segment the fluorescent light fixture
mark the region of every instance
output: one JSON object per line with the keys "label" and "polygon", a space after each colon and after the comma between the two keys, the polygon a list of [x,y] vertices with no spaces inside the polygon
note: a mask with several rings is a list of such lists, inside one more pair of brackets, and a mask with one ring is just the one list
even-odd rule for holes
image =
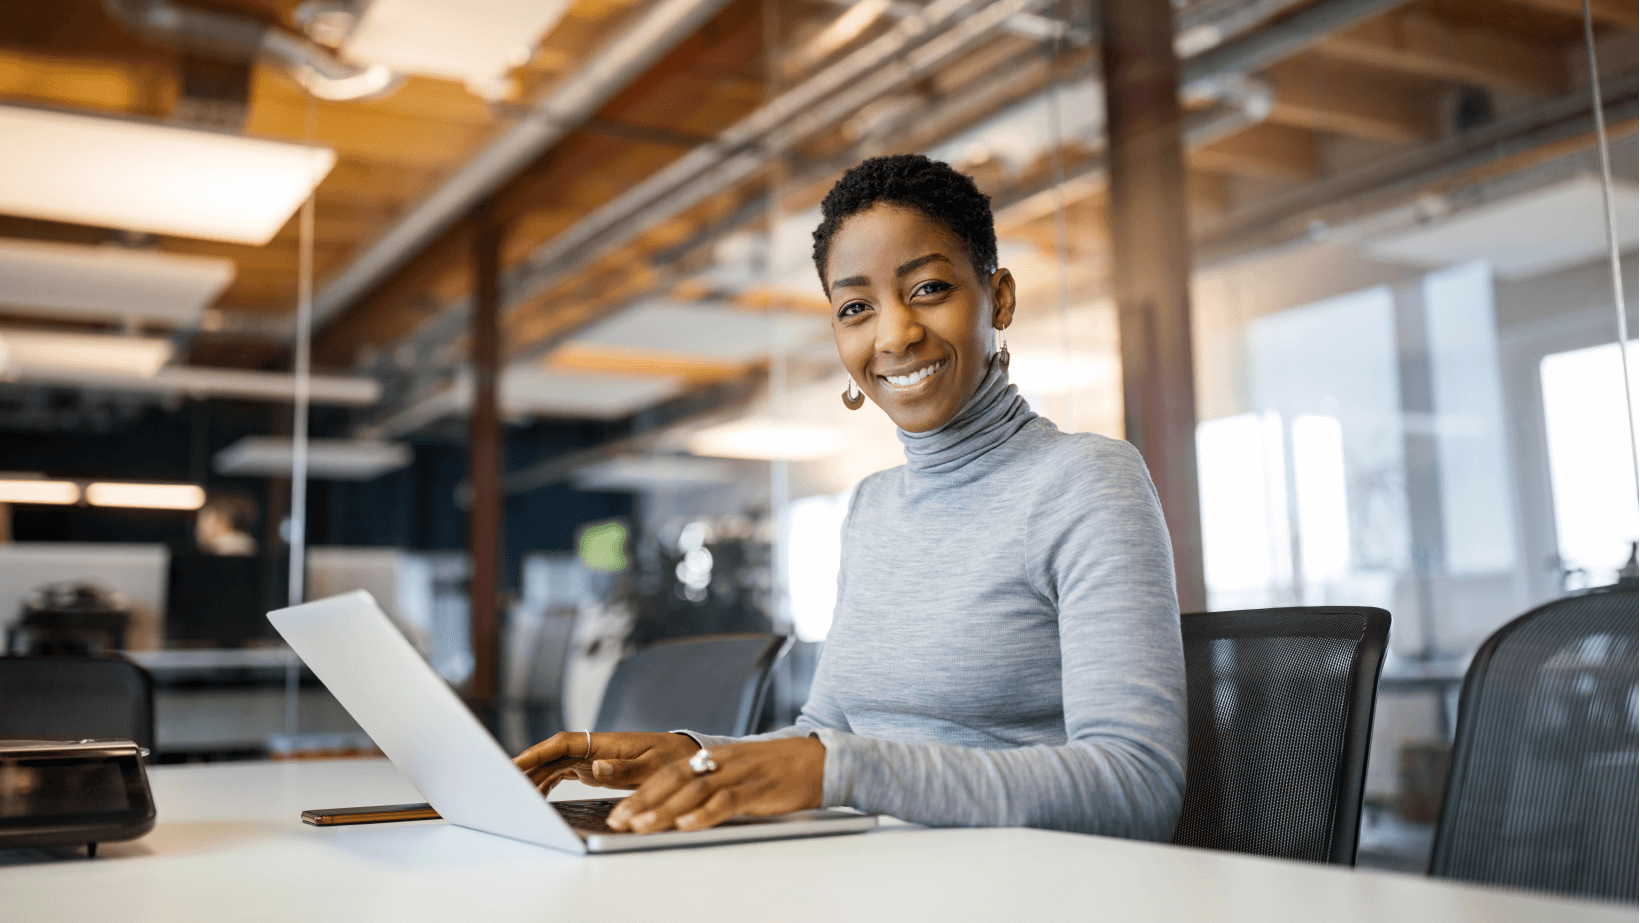
{"label": "fluorescent light fixture", "polygon": [[617,458],[583,470],[575,476],[574,485],[581,490],[651,490],[682,485],[727,484],[744,477],[746,473],[737,462],[686,455],[649,455]]}
{"label": "fluorescent light fixture", "polygon": [[161,509],[194,510],[202,506],[205,500],[205,491],[197,485],[185,484],[171,484],[96,482],[85,487],[85,499],[91,506]]}
{"label": "fluorescent light fixture", "polygon": [[0,304],[28,313],[54,316],[149,320],[180,326],[196,325],[204,311],[233,280],[237,271],[233,260],[109,246],[90,246],[23,240],[0,239]]}
{"label": "fluorescent light fixture", "polygon": [[335,164],[335,154],[330,148],[253,138],[157,123],[0,105],[0,196],[0,213],[67,222],[256,245],[267,244]]}
{"label": "fluorescent light fixture", "polygon": [[[619,419],[673,396],[683,389],[683,381],[671,375],[596,375],[577,372],[548,371],[527,366],[513,366],[501,374],[501,409],[510,414],[518,414],[610,420]],[[471,403],[472,385],[464,376],[460,387],[463,408]]]}
{"label": "fluorescent light fixture", "polygon": [[170,359],[173,347],[169,339],[51,332],[26,330],[0,330],[0,356],[4,356],[4,372],[13,377],[26,377],[32,373],[70,371],[133,376],[143,379],[152,376]]}
{"label": "fluorescent light fixture", "polygon": [[[80,369],[36,367],[7,368],[3,354],[4,340],[0,336],[0,370],[19,380],[64,386],[159,394],[185,394],[196,398],[215,397],[288,403],[294,399],[295,381],[291,374],[251,370],[171,366],[146,376]],[[370,377],[312,376],[310,380],[310,400],[316,404],[351,406],[371,406],[380,399],[381,385]]]}
{"label": "fluorescent light fixture", "polygon": [[846,434],[830,427],[785,423],[743,421],[713,427],[699,431],[689,441],[689,450],[695,454],[712,457],[775,460],[809,461],[835,456],[847,448]]}
{"label": "fluorescent light fixture", "polygon": [[[1497,275],[1508,280],[1521,280],[1576,266],[1604,257],[1607,247],[1603,192],[1598,178],[1582,175],[1574,179],[1459,212],[1449,218],[1366,242],[1363,249],[1371,258],[1423,267],[1440,267],[1485,259]],[[1629,251],[1640,241],[1640,195],[1632,184],[1617,182],[1613,193],[1619,250]]]}
{"label": "fluorescent light fixture", "polygon": [[[409,465],[413,453],[407,445],[370,440],[311,439],[308,444],[308,474],[312,478],[335,480],[368,480]],[[218,474],[240,476],[288,476],[293,468],[294,440],[282,437],[246,437],[218,452],[212,465]]]}
{"label": "fluorescent light fixture", "polygon": [[394,70],[464,81],[470,91],[489,100],[506,96],[508,71],[529,61],[542,34],[557,24],[570,5],[568,0],[487,0],[481,3],[451,3],[447,0],[373,0],[343,45],[343,55],[353,62],[385,65]]}
{"label": "fluorescent light fixture", "polygon": [[80,490],[76,483],[68,481],[23,478],[0,480],[0,503],[29,504],[73,505],[80,500]]}
{"label": "fluorescent light fixture", "polygon": [[739,363],[753,362],[768,354],[777,342],[789,346],[830,332],[825,317],[777,312],[758,312],[718,305],[656,300],[640,303],[573,337],[569,342],[578,345],[701,357],[707,359]]}

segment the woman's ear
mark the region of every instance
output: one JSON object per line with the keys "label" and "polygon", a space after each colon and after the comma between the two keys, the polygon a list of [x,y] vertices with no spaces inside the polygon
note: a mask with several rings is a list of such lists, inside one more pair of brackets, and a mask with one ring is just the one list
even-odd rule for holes
{"label": "woman's ear", "polygon": [[1000,268],[991,275],[990,282],[991,293],[994,307],[991,326],[995,329],[1006,329],[1012,322],[1016,303],[1015,282],[1011,272],[1005,268]]}

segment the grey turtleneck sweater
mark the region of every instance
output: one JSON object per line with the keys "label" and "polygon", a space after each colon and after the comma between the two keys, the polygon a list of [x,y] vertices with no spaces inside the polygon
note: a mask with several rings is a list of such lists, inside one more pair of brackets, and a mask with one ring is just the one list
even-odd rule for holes
{"label": "grey turtleneck sweater", "polygon": [[[1167,840],[1178,817],[1185,783],[1186,732],[1184,672],[1170,543],[1143,459],[1129,443],[1090,434],[1066,434],[1032,412],[995,362],[974,397],[945,428],[923,434],[900,433],[908,464],[867,477],[857,488],[845,523],[834,620],[807,703],[796,725],[755,739],[810,735],[825,744],[824,803],[940,826],[1028,826],[1154,840]],[[735,739],[691,734],[709,748]]]}

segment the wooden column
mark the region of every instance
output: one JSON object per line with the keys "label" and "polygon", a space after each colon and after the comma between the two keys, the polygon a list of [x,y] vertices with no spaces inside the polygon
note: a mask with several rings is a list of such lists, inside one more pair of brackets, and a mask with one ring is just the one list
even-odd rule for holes
{"label": "wooden column", "polygon": [[498,613],[502,515],[500,483],[504,434],[498,412],[500,265],[501,228],[492,219],[487,203],[474,210],[471,261],[474,277],[470,340],[473,390],[469,422],[469,478],[471,497],[469,512],[470,596],[470,624],[475,666],[469,684],[469,700],[481,716],[487,717],[496,704],[498,689]]}
{"label": "wooden column", "polygon": [[1099,5],[1108,136],[1109,218],[1113,265],[1112,288],[1118,310],[1127,436],[1145,458],[1158,492],[1173,545],[1179,600],[1184,612],[1206,609],[1195,441],[1196,419],[1189,300],[1191,257],[1186,215],[1186,174],[1182,150],[1172,10],[1168,0],[1109,0]]}

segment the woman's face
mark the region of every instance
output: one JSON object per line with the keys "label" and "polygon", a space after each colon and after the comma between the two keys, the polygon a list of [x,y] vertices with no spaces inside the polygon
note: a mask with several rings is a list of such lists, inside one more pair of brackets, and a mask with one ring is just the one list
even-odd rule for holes
{"label": "woman's face", "polygon": [[1014,307],[1014,282],[1008,270],[1000,269],[985,279],[974,269],[965,244],[938,222],[911,208],[881,204],[848,218],[832,237],[826,271],[834,335],[843,365],[861,388],[904,432],[930,432],[950,421],[977,389],[994,352],[992,331],[1011,324]]}

